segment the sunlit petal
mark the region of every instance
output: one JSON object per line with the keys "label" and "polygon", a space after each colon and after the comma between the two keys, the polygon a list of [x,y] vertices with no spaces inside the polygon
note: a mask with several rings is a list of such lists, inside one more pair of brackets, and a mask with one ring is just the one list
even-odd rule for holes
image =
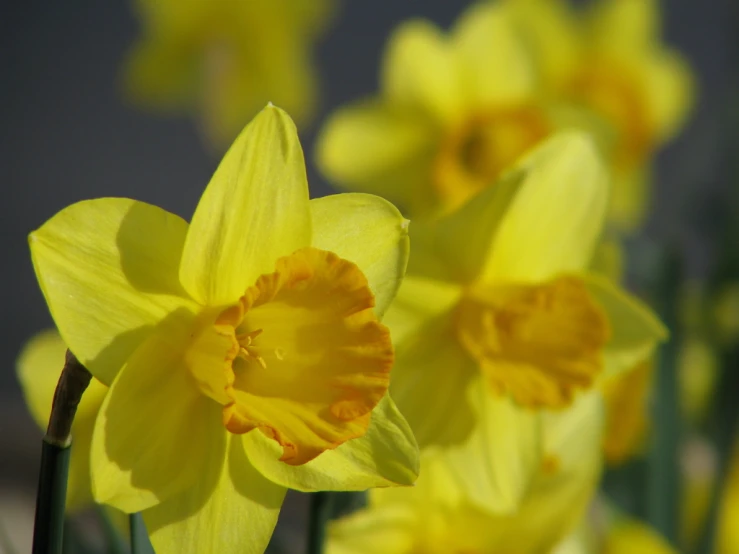
{"label": "sunlit petal", "polygon": [[152,544],[157,552],[174,552],[184,554],[200,554],[208,552],[228,554],[263,554],[274,529],[286,489],[269,481],[253,467],[243,450],[243,445],[237,436],[227,439],[225,431],[220,431],[220,441],[224,443],[228,455],[210,456],[191,487],[161,504],[145,511],[143,515]]}
{"label": "sunlit petal", "polygon": [[324,490],[365,490],[369,488],[412,484],[418,475],[419,467],[418,448],[409,426],[387,394],[373,411],[368,430],[364,436],[351,440],[332,450],[328,450],[309,462],[299,466],[291,466],[279,461],[283,449],[260,433],[248,433],[244,439],[248,456],[257,469],[272,481],[289,488],[308,492]]}
{"label": "sunlit petal", "polygon": [[80,202],[64,209],[31,234],[29,240],[36,274],[56,324],[65,342],[83,364],[102,382],[109,385],[124,362],[157,323],[179,308],[193,309],[194,305],[179,283],[178,271],[187,225],[182,219],[157,207],[127,199],[108,198]]}
{"label": "sunlit petal", "polygon": [[381,318],[395,296],[405,273],[409,252],[408,223],[393,205],[379,197],[365,194],[350,193],[319,198],[310,202],[313,226],[313,247],[333,252],[339,256],[356,264],[363,272],[375,297],[375,312]]}
{"label": "sunlit petal", "polygon": [[188,232],[179,272],[183,285],[201,303],[217,306],[236,301],[259,275],[273,270],[276,259],[310,244],[311,231],[307,184],[303,154],[294,125],[286,113],[270,104],[243,131],[226,154],[200,200]]}

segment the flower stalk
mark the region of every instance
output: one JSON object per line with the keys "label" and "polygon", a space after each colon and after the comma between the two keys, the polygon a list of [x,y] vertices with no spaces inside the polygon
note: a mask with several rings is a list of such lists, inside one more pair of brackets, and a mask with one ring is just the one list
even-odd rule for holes
{"label": "flower stalk", "polygon": [[58,554],[62,552],[67,479],[72,438],[71,429],[78,404],[91,379],[91,375],[70,351],[67,351],[65,365],[55,391],[49,423],[42,444],[42,454],[34,525],[33,554]]}
{"label": "flower stalk", "polygon": [[333,495],[329,492],[318,492],[311,495],[308,536],[308,543],[307,554],[323,554],[326,532],[326,526],[330,518],[333,502]]}

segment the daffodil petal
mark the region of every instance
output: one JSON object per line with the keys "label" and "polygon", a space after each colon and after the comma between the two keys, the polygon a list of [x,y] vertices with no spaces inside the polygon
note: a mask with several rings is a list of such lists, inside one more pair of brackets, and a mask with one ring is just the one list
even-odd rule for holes
{"label": "daffodil petal", "polygon": [[468,437],[473,428],[474,414],[466,395],[473,378],[477,371],[477,364],[460,346],[447,320],[449,316],[445,314],[426,323],[422,328],[407,339],[397,350],[397,360],[391,379],[390,391],[399,408],[408,421],[421,448],[433,445],[459,444]]}
{"label": "daffodil petal", "polygon": [[665,141],[673,137],[680,129],[695,101],[695,85],[689,67],[684,59],[674,52],[670,51],[663,51],[654,55],[644,66],[643,75],[646,80],[644,88],[651,125],[655,131],[660,141]]}
{"label": "daffodil petal", "polygon": [[[191,487],[157,506],[142,512],[152,544],[157,552],[175,552],[183,554],[199,554],[209,552],[227,554],[263,554],[276,524],[286,489],[267,480],[250,462],[245,454],[239,437],[231,435],[227,458],[222,452],[209,454],[207,463]],[[220,434],[222,440],[226,440],[226,433],[221,427]]]}
{"label": "daffodil petal", "polygon": [[392,339],[397,348],[403,348],[403,343],[415,334],[422,331],[425,324],[434,319],[450,312],[462,296],[462,287],[454,283],[429,279],[416,275],[406,275],[394,300],[385,316],[384,323],[390,328]]}
{"label": "daffodil petal", "polygon": [[[490,255],[491,248],[504,215],[519,191],[526,176],[524,169],[510,172],[492,186],[484,190],[459,209],[431,224],[420,223],[412,227],[411,239],[414,245],[414,259],[410,269],[416,269],[423,261],[415,261],[420,257],[435,257],[440,259],[448,270],[450,278],[455,282],[468,283],[476,279],[481,273],[486,260]],[[421,268],[419,273],[429,274],[429,267]],[[460,237],[464,237],[464,247],[460,247]]]}
{"label": "daffodil petal", "polygon": [[260,112],[242,132],[226,154],[202,196],[192,220],[185,242],[179,273],[183,285],[201,304],[222,305],[235,302],[259,275],[272,272],[276,259],[310,244],[311,230],[307,182],[302,151],[294,124],[283,110],[270,105]]}
{"label": "daffodil petal", "polygon": [[554,136],[526,158],[518,167],[527,172],[518,192],[512,201],[498,229],[496,237],[482,271],[481,280],[487,282],[538,282],[552,277],[559,273],[581,270],[588,266],[603,226],[608,192],[607,175],[593,143],[587,135],[577,132],[566,132]]}
{"label": "daffodil petal", "polygon": [[[544,440],[545,463],[532,482],[525,501],[516,516],[507,520],[507,539],[500,547],[501,551],[509,552],[514,549],[526,552],[547,552],[559,541],[572,531],[583,516],[599,481],[602,465],[601,447],[604,424],[602,405],[598,391],[579,396],[570,408],[554,412],[544,412],[542,421]],[[531,533],[530,529],[537,529],[537,533]]]}
{"label": "daffodil petal", "polygon": [[332,114],[319,135],[316,149],[318,167],[333,184],[342,188],[350,188],[379,195],[404,209],[410,204],[431,204],[428,193],[429,172],[436,149],[437,133],[429,123],[410,111],[365,101],[339,110]]}
{"label": "daffodil petal", "polygon": [[416,516],[408,506],[398,505],[382,506],[382,509],[368,509],[357,512],[347,517],[329,523],[326,550],[327,554],[381,554],[410,552],[413,548]]}
{"label": "daffodil petal", "polygon": [[348,193],[320,198],[310,201],[313,229],[313,247],[333,252],[339,256],[356,264],[363,272],[375,297],[375,311],[379,318],[384,314],[397,292],[406,269],[409,252],[408,223],[393,205],[381,198],[372,195],[356,193]]}
{"label": "daffodil petal", "polygon": [[104,401],[95,425],[91,456],[93,493],[96,500],[130,513],[146,509],[191,486],[196,482],[209,456],[223,455],[222,445],[214,444],[214,431],[223,431],[221,406],[201,394],[182,359],[193,325],[192,317],[176,314],[162,324],[134,354],[118,375]]}
{"label": "daffodil petal", "polygon": [[430,22],[422,20],[414,20],[403,24],[395,31],[390,39],[383,64],[382,87],[388,101],[412,110],[422,107],[434,118],[442,122],[452,121],[460,117],[462,92],[457,61],[451,44],[440,30]]}
{"label": "daffodil petal", "polygon": [[611,326],[611,337],[604,350],[605,371],[603,377],[609,377],[619,372],[631,369],[638,363],[647,358],[654,350],[657,344],[667,339],[668,331],[651,310],[639,300],[613,284],[607,278],[597,275],[587,275],[584,280],[590,293],[598,304],[605,312]]}
{"label": "daffodil petal", "polygon": [[386,394],[372,413],[369,428],[364,436],[346,442],[335,449],[326,451],[307,463],[299,466],[292,466],[279,461],[282,451],[278,444],[257,431],[244,435],[244,444],[250,460],[262,474],[272,481],[286,487],[306,492],[325,490],[364,490],[368,488],[412,484],[418,475],[419,467],[418,448],[410,428],[390,397]]}
{"label": "daffodil petal", "polygon": [[187,230],[187,223],[177,216],[151,205],[127,199],[107,198],[80,202],[64,209],[31,234],[29,240],[36,275],[58,329],[68,347],[96,378],[109,385],[124,362],[147,335],[151,328],[177,309],[194,305],[180,285],[177,271]]}
{"label": "daffodil petal", "polygon": [[445,449],[443,455],[455,469],[455,475],[468,498],[480,508],[495,514],[508,514],[516,512],[528,490],[533,479],[541,464],[542,456],[541,448],[542,438],[540,418],[536,411],[516,405],[509,397],[494,396],[481,378],[476,378],[474,384],[469,389],[470,402],[475,410],[477,423],[470,437],[461,445]]}
{"label": "daffodil petal", "polygon": [[464,90],[468,92],[469,102],[473,108],[480,108],[492,105],[511,105],[530,98],[535,90],[535,70],[532,60],[515,28],[513,21],[502,5],[497,3],[479,3],[466,11],[454,27],[452,39],[460,60],[464,61],[462,80]]}

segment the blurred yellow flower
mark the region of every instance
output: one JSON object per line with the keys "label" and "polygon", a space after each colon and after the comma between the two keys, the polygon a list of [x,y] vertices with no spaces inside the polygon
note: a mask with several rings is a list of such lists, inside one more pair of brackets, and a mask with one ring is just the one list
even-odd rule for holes
{"label": "blurred yellow flower", "polygon": [[357,194],[331,196],[309,202],[303,157],[295,127],[285,112],[269,105],[245,128],[224,158],[203,195],[190,224],[157,207],[127,199],[100,199],[77,203],[58,213],[29,237],[37,277],[62,337],[83,364],[109,388],[95,425],[91,451],[92,486],[95,499],[128,512],[142,511],[156,552],[263,552],[274,527],[287,488],[302,490],[354,490],[414,482],[418,469],[418,450],[409,427],[386,392],[394,354],[388,330],[379,320],[400,285],[408,254],[407,222],[391,204],[377,197]]}
{"label": "blurred yellow flower", "polygon": [[125,69],[126,90],[136,103],[177,112],[188,110],[200,115],[206,132],[217,144],[227,146],[248,121],[269,101],[284,107],[301,125],[311,119],[315,111],[317,99],[317,83],[312,54],[313,44],[323,32],[334,11],[334,0],[273,0],[266,2],[223,0],[135,0],[136,11],[142,23],[142,32],[128,59]]}
{"label": "blurred yellow flower", "polygon": [[648,429],[648,403],[652,387],[654,368],[654,358],[639,361],[635,367],[603,382],[603,390],[606,407],[606,428],[604,444],[604,451],[607,462],[616,465],[624,462],[640,452],[645,442]]}
{"label": "blurred yellow flower", "polygon": [[694,81],[690,70],[682,56],[661,42],[660,16],[658,0],[598,0],[587,13],[580,13],[565,0],[505,0],[505,5],[510,10],[536,61],[543,87],[551,97],[572,102],[600,116],[606,125],[599,134],[615,179],[609,210],[609,220],[626,231],[641,223],[648,201],[651,159],[658,148],[678,133],[694,102]]}
{"label": "blurred yellow flower", "polygon": [[[40,428],[45,430],[48,424],[55,390],[65,362],[66,345],[56,331],[50,330],[38,334],[26,343],[21,352],[17,361],[17,373],[26,403],[33,418]],[[87,507],[93,503],[90,481],[90,448],[95,420],[107,391],[106,387],[93,377],[78,406],[72,429],[73,447],[71,451],[67,492],[67,510],[73,512]]]}
{"label": "blurred yellow flower", "polygon": [[[657,342],[665,338],[665,328],[645,306],[601,276],[586,272],[603,227],[607,186],[604,171],[591,140],[583,134],[573,133],[554,136],[523,160],[505,178],[471,200],[461,210],[432,222],[415,221],[411,231],[414,248],[406,278],[386,318],[396,343],[398,358],[391,390],[422,448],[432,445],[455,446],[462,443],[490,461],[491,472],[488,498],[500,511],[515,506],[527,486],[533,468],[542,463],[537,454],[540,443],[535,407],[563,408],[571,404],[579,391],[587,390],[601,379],[632,367],[650,355]],[[470,488],[481,492],[487,487],[470,477]]]}
{"label": "blurred yellow flower", "polygon": [[338,186],[376,193],[391,200],[414,216],[454,209],[498,178],[503,171],[557,127],[562,116],[553,106],[542,103],[535,67],[505,8],[494,4],[478,4],[471,7],[462,15],[450,33],[445,33],[426,20],[415,20],[404,23],[392,35],[384,57],[379,95],[341,109],[329,118],[318,139],[317,158],[319,168]]}
{"label": "blurred yellow flower", "polygon": [[677,550],[672,547],[664,538],[650,527],[635,520],[623,520],[615,523],[611,529],[607,532],[603,546],[600,550],[601,554],[677,554]]}
{"label": "blurred yellow flower", "polygon": [[733,456],[725,487],[724,488],[720,508],[720,513],[718,522],[717,545],[717,554],[739,554],[739,527],[736,522],[739,522],[739,441],[735,441]]}
{"label": "blurred yellow flower", "polygon": [[545,439],[545,458],[556,462],[542,464],[538,469],[518,508],[509,514],[493,514],[468,497],[466,486],[460,486],[460,477],[474,465],[476,474],[486,473],[489,460],[483,456],[472,458],[463,466],[457,465],[442,453],[429,453],[422,459],[423,471],[413,488],[371,490],[369,508],[330,525],[327,554],[385,554],[494,552],[524,554],[547,552],[568,533],[579,520],[594,491],[600,475],[600,440],[603,426],[602,411],[597,391],[580,398],[570,409],[554,413],[542,413],[540,417]]}

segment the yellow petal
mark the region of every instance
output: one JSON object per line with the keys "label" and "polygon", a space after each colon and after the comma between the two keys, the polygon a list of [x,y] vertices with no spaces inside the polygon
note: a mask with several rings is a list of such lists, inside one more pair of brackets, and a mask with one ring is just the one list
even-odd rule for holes
{"label": "yellow petal", "polygon": [[[407,275],[403,281],[397,295],[385,317],[384,322],[390,329],[393,341],[398,348],[403,349],[405,341],[410,339],[414,334],[423,331],[426,324],[439,317],[451,317],[451,311],[457,304],[462,294],[462,288],[454,283],[427,278],[416,275]],[[414,256],[418,255],[414,249]],[[418,339],[422,343],[424,339]]]}
{"label": "yellow petal", "polygon": [[270,105],[257,115],[238,137],[223,159],[200,200],[187,235],[180,265],[180,277],[185,288],[201,303],[216,306],[235,302],[260,274],[272,272],[276,259],[310,244],[311,231],[307,184],[303,156],[294,125],[286,113]]}
{"label": "yellow petal", "polygon": [[388,328],[379,323],[373,311],[373,297],[366,280],[356,265],[329,252],[306,247],[278,260],[275,272],[260,277],[255,285],[247,290],[241,301],[238,314],[230,307],[216,320],[216,331],[231,336],[233,347],[213,369],[221,376],[224,358],[232,375],[224,387],[228,399],[223,412],[224,423],[230,432],[245,433],[257,428],[284,446],[282,461],[295,465],[303,464],[325,451],[364,434],[369,423],[370,414],[387,390],[394,356]]}
{"label": "yellow petal", "polygon": [[147,341],[143,343],[120,372],[104,401],[94,429],[91,458],[93,491],[96,501],[109,504],[123,511],[134,512],[153,506],[170,496],[191,486],[197,481],[207,458],[223,454],[223,445],[216,441],[223,431],[220,406],[201,393],[183,363],[182,356],[192,330],[192,318],[175,314],[157,329]]}
{"label": "yellow petal", "polygon": [[623,463],[638,453],[644,445],[649,423],[649,402],[653,378],[654,361],[650,359],[638,363],[635,367],[604,382],[602,387],[606,410],[606,428],[604,444],[604,452],[607,462],[615,465]]}
{"label": "yellow petal", "polygon": [[366,101],[339,110],[332,114],[319,134],[316,150],[316,159],[319,169],[335,186],[378,194],[404,209],[411,205],[415,208],[433,205],[433,199],[428,196],[429,173],[439,136],[432,124],[411,111]]}
{"label": "yellow petal", "polygon": [[687,62],[674,51],[665,50],[654,54],[644,63],[643,72],[645,80],[644,88],[646,95],[646,103],[651,126],[660,142],[664,142],[676,135],[682,126],[695,102],[695,82]]}
{"label": "yellow petal", "polygon": [[333,450],[327,450],[309,462],[299,466],[292,466],[278,460],[283,449],[260,433],[250,433],[244,436],[244,442],[249,459],[262,474],[272,481],[286,487],[306,492],[325,490],[365,490],[369,488],[413,484],[419,472],[419,452],[413,435],[408,424],[400,413],[390,397],[386,395],[373,411],[368,430],[364,436],[346,442]]}
{"label": "yellow petal", "polygon": [[[532,482],[525,501],[516,516],[506,521],[506,538],[500,546],[500,552],[548,552],[573,529],[583,517],[586,508],[592,498],[600,478],[602,464],[601,455],[602,434],[604,425],[602,404],[598,392],[580,395],[569,409],[543,414],[544,456],[542,467]],[[536,529],[536,533],[531,533],[530,529]]]}
{"label": "yellow petal", "polygon": [[362,510],[342,519],[329,523],[326,550],[327,554],[398,554],[411,552],[414,542],[415,526],[417,518],[413,511],[406,506],[398,505],[394,505],[375,510]]}
{"label": "yellow petal", "polygon": [[[238,437],[231,436],[227,449],[228,455],[209,455],[207,464],[201,469],[199,476],[189,489],[142,513],[155,551],[163,553],[200,554],[204,553],[241,554],[263,554],[276,524],[286,489],[267,480],[252,465],[244,452],[242,444]],[[221,440],[226,440],[226,433],[221,429]]]}
{"label": "yellow petal", "polygon": [[468,498],[482,509],[498,514],[515,513],[529,489],[530,485],[542,462],[541,444],[542,440],[540,417],[536,411],[515,404],[510,398],[493,395],[482,379],[478,378],[469,390],[470,402],[475,410],[476,424],[474,431],[464,444],[443,450],[443,455],[455,469],[455,476]]}
{"label": "yellow petal", "polygon": [[665,341],[668,335],[668,331],[651,310],[639,300],[611,283],[606,278],[596,275],[589,275],[584,279],[589,291],[597,303],[605,312],[611,326],[611,337],[604,350],[605,376],[612,375],[621,371],[630,369],[650,355],[658,343]]}
{"label": "yellow petal", "polygon": [[[34,419],[42,430],[46,429],[51,409],[55,389],[65,362],[66,346],[57,332],[50,330],[36,335],[25,345],[17,361],[17,371],[24,397]],[[94,422],[107,391],[106,387],[93,378],[84,393],[78,406],[72,428],[73,447],[71,453],[67,491],[67,509],[72,512],[92,504],[89,455],[91,439]]]}
{"label": "yellow petal", "polygon": [[132,200],[108,198],[81,202],[65,208],[28,237],[37,277],[55,322],[65,342],[83,364],[102,382],[109,385],[126,359],[156,325],[172,312],[181,307],[192,308],[193,303],[181,287],[177,273],[188,224],[180,218],[154,206]]}
{"label": "yellow petal", "polygon": [[632,167],[627,167],[613,172],[612,179],[613,184],[611,197],[609,201],[607,214],[608,223],[620,231],[625,232],[636,230],[642,225],[650,207],[651,187],[652,186],[650,167],[637,165]]}
{"label": "yellow petal", "polygon": [[396,294],[406,270],[409,252],[408,223],[393,205],[379,197],[365,194],[340,194],[310,201],[313,229],[313,247],[333,252],[339,256],[356,264],[365,276],[375,297],[375,313],[381,318]]}
{"label": "yellow petal", "polygon": [[448,122],[460,117],[462,93],[458,64],[451,44],[437,27],[428,21],[414,20],[405,23],[395,30],[389,41],[383,62],[382,89],[388,101],[409,110],[425,110],[429,116],[443,122]]}
{"label": "yellow petal", "polygon": [[559,273],[581,270],[588,266],[603,226],[608,189],[606,172],[591,139],[587,135],[577,132],[568,132],[555,135],[521,162],[520,166],[526,173],[523,183],[504,216],[480,278],[485,282],[500,281],[533,282],[547,279]]}
{"label": "yellow petal", "polygon": [[594,7],[589,15],[589,30],[591,39],[597,44],[599,48],[619,52],[645,52],[659,36],[661,24],[660,19],[659,6],[657,0],[605,0]]}
{"label": "yellow petal", "polygon": [[474,424],[474,414],[467,396],[467,390],[477,372],[477,364],[460,346],[453,332],[451,324],[451,314],[444,314],[428,321],[418,331],[410,336],[398,347],[396,364],[393,370],[390,390],[401,411],[408,421],[421,448],[434,444],[459,444],[469,436]]}
{"label": "yellow petal", "polygon": [[[480,275],[486,260],[490,255],[493,242],[504,215],[519,191],[526,175],[525,171],[519,170],[511,172],[493,185],[485,189],[460,208],[435,221],[422,220],[411,225],[411,240],[413,244],[413,254],[408,272],[429,275],[437,275],[442,279],[462,283],[472,282]],[[444,269],[434,268],[433,263],[440,264]],[[459,245],[463,236],[464,246]]]}
{"label": "yellow petal", "polygon": [[515,28],[512,20],[501,5],[494,3],[478,3],[466,11],[455,25],[452,39],[459,58],[463,64],[462,85],[467,93],[468,101],[472,107],[485,107],[515,104],[532,97],[535,89],[535,68],[522,40]]}
{"label": "yellow petal", "polygon": [[571,76],[580,61],[581,34],[573,7],[568,2],[559,0],[509,0],[503,3],[507,10],[511,10],[516,26],[523,34],[535,60],[537,69],[542,75],[543,83],[551,88],[556,89],[564,84]]}

